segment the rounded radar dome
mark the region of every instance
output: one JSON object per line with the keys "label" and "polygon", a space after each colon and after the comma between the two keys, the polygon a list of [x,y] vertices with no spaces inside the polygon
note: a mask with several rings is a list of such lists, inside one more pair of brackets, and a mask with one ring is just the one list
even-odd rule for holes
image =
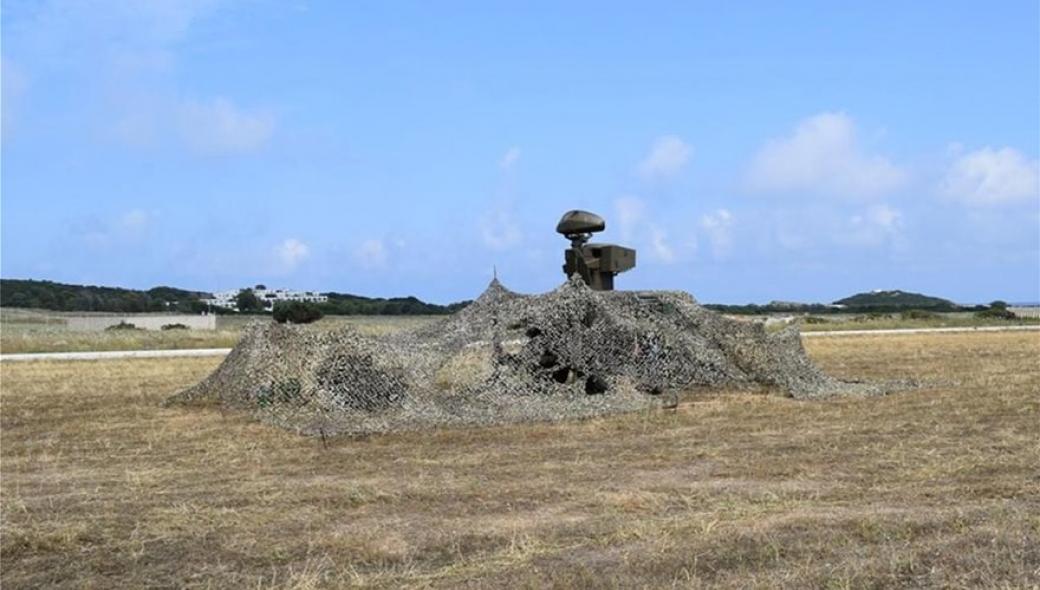
{"label": "rounded radar dome", "polygon": [[582,234],[589,234],[603,231],[605,228],[605,221],[602,217],[590,212],[579,210],[572,210],[564,214],[557,225],[556,230],[559,233],[569,237]]}

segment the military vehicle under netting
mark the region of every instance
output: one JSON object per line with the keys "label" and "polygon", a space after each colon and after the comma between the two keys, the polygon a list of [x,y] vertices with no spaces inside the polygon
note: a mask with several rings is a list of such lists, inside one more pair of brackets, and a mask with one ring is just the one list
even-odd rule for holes
{"label": "military vehicle under netting", "polygon": [[764,388],[799,399],[817,399],[845,395],[875,395],[897,386],[843,381],[824,374],[806,357],[796,325],[770,334],[762,324],[728,318],[700,306],[690,294],[677,291],[613,291],[601,275],[625,270],[592,251],[586,235],[604,228],[603,221],[582,212],[570,212],[558,227],[572,242],[570,253],[586,262],[565,268],[573,273],[561,287],[541,295],[522,295],[508,290],[495,279],[478,299],[461,311],[429,325],[381,337],[363,336],[349,326],[332,330],[259,322],[249,327],[239,343],[214,373],[197,385],[171,398],[168,403],[214,402],[255,413],[259,419],[305,434],[358,434],[449,425],[476,425],[580,418],[674,404],[678,394],[693,388]]}

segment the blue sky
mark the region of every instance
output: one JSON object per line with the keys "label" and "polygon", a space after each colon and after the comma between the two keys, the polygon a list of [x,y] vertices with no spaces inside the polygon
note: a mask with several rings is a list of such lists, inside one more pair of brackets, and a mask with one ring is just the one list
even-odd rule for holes
{"label": "blue sky", "polygon": [[1037,2],[691,3],[186,1],[4,1],[2,8],[2,276],[147,288],[161,284],[214,291],[257,283],[384,296],[410,294],[440,302],[475,297],[496,268],[505,285],[524,292],[548,290],[560,282],[564,239],[552,232],[560,214],[571,208],[587,208],[608,218],[603,239],[637,247],[638,267],[618,278],[619,288],[685,289],[710,302],[827,301],[875,287],[922,291],[963,302],[1040,300],[1040,16]]}

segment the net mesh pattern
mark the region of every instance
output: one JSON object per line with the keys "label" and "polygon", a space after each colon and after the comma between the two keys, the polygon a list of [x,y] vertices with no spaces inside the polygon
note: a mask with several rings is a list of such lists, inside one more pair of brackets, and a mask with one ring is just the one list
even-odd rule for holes
{"label": "net mesh pattern", "polygon": [[496,279],[475,302],[456,314],[422,327],[380,337],[364,336],[348,326],[328,331],[271,322],[250,324],[239,343],[216,370],[199,384],[167,400],[171,404],[213,403],[253,412],[258,419],[304,434],[360,434],[450,425],[483,425],[529,421],[554,421],[660,407],[681,391],[701,387],[768,387],[798,399],[819,399],[841,395],[885,393],[884,385],[841,381],[823,373],[806,357],[796,325],[768,334],[762,324],[728,318],[699,306],[690,294],[674,291],[593,291],[576,276],[553,291],[538,295],[521,295],[504,288]]}

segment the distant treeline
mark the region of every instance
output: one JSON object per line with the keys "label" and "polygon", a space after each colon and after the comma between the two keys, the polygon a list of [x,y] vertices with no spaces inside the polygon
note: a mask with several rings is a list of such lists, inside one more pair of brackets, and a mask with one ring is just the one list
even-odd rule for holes
{"label": "distant treeline", "polygon": [[144,291],[110,287],[74,285],[48,281],[5,279],[0,279],[0,306],[43,309],[57,311],[85,311],[127,313],[175,311],[189,313],[200,313],[207,307],[200,299],[211,296],[207,293],[190,291],[168,287],[158,287]]}
{"label": "distant treeline", "polygon": [[[123,313],[164,312],[201,313],[208,310],[218,313],[236,313],[230,310],[210,306],[201,300],[212,297],[210,293],[166,287],[156,287],[146,291],[109,287],[75,285],[35,280],[0,279],[0,306],[74,312],[87,311]],[[329,301],[318,306],[325,315],[433,315],[450,314],[467,305],[468,301],[444,305],[426,303],[414,297],[396,298],[373,298],[341,293],[326,293]]]}
{"label": "distant treeline", "polygon": [[326,315],[438,315],[451,314],[468,305],[470,301],[459,302],[446,305],[433,304],[424,302],[414,297],[394,298],[385,299],[381,298],[370,298],[354,295],[330,292],[325,294],[328,298],[327,302],[318,304],[318,308]]}
{"label": "distant treeline", "polygon": [[847,311],[822,304],[814,304],[792,305],[786,304],[780,305],[766,304],[762,305],[753,303],[743,305],[721,304],[704,304],[706,308],[723,313],[738,315],[754,315],[774,313],[803,313],[820,314],[837,313]]}
{"label": "distant treeline", "polygon": [[[86,311],[125,313],[164,312],[200,313],[209,310],[216,313],[236,313],[230,310],[210,306],[201,300],[212,296],[208,293],[161,286],[146,291],[109,287],[76,285],[34,280],[0,279],[0,306],[75,312]],[[897,313],[912,309],[934,312],[973,311],[985,310],[988,306],[961,306],[945,299],[896,290],[861,293],[836,301],[834,305],[775,302],[763,305],[753,304],[742,305],[708,304],[707,308],[729,314],[803,313],[817,315],[841,313]],[[440,315],[453,313],[471,303],[466,301],[443,305],[427,303],[413,297],[391,298],[372,298],[342,293],[328,292],[328,301],[317,305],[324,315]]]}

